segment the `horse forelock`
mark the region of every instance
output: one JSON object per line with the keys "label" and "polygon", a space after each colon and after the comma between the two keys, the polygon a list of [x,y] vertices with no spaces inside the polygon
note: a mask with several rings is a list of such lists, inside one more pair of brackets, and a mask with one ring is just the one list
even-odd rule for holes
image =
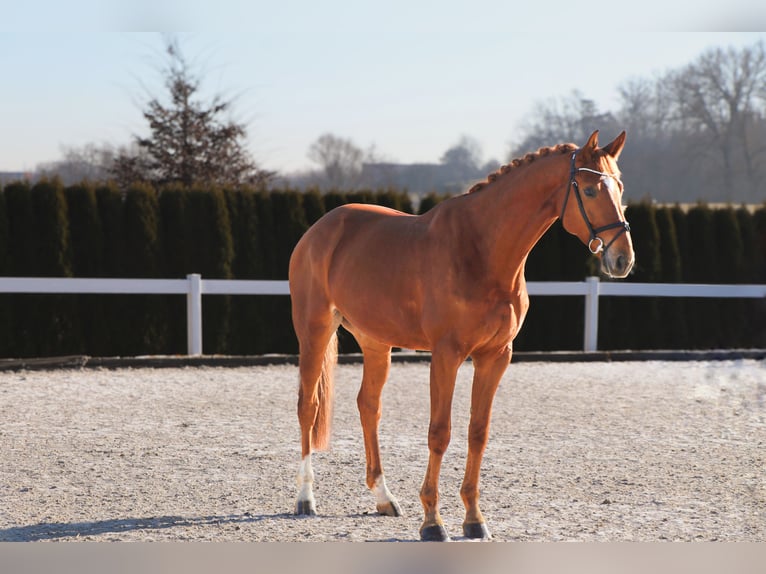
{"label": "horse forelock", "polygon": [[516,169],[523,167],[532,163],[537,159],[551,155],[561,155],[571,153],[579,148],[574,144],[566,143],[553,146],[543,147],[534,152],[529,153],[520,158],[513,159],[508,163],[502,166],[494,172],[490,173],[484,181],[476,183],[469,189],[468,194],[480,191],[501,177]]}

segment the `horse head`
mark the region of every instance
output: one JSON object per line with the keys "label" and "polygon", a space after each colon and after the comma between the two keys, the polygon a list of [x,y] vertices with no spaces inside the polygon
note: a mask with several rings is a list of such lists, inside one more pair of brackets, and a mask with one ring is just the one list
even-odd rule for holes
{"label": "horse head", "polygon": [[626,135],[624,131],[610,143],[602,148],[598,148],[598,131],[594,131],[584,146],[571,155],[569,179],[562,205],[560,218],[565,229],[580,239],[592,253],[600,257],[603,271],[611,277],[622,278],[628,275],[634,263],[635,257],[628,223],[625,218],[622,202],[623,186],[617,160],[624,146]]}

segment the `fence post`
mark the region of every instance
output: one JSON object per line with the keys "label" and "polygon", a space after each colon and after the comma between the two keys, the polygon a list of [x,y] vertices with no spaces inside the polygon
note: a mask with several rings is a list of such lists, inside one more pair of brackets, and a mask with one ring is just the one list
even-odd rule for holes
{"label": "fence post", "polygon": [[202,355],[202,303],[201,274],[189,274],[187,277],[188,284],[187,297],[187,355],[196,356]]}
{"label": "fence post", "polygon": [[597,350],[598,330],[599,285],[600,285],[598,276],[586,277],[587,291],[585,297],[584,338],[584,352],[594,352]]}

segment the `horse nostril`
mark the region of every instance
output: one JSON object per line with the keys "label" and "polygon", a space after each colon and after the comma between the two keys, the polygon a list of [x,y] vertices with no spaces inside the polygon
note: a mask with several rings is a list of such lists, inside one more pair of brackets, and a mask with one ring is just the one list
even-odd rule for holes
{"label": "horse nostril", "polygon": [[631,259],[627,256],[623,254],[620,254],[613,259],[611,267],[611,275],[618,277],[622,277],[626,276],[632,264]]}

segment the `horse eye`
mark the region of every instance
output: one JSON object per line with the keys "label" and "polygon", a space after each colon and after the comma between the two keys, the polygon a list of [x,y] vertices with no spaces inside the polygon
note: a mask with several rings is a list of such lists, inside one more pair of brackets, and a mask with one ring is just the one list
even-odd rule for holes
{"label": "horse eye", "polygon": [[597,188],[593,186],[589,186],[584,189],[584,194],[588,197],[594,198],[597,194]]}

